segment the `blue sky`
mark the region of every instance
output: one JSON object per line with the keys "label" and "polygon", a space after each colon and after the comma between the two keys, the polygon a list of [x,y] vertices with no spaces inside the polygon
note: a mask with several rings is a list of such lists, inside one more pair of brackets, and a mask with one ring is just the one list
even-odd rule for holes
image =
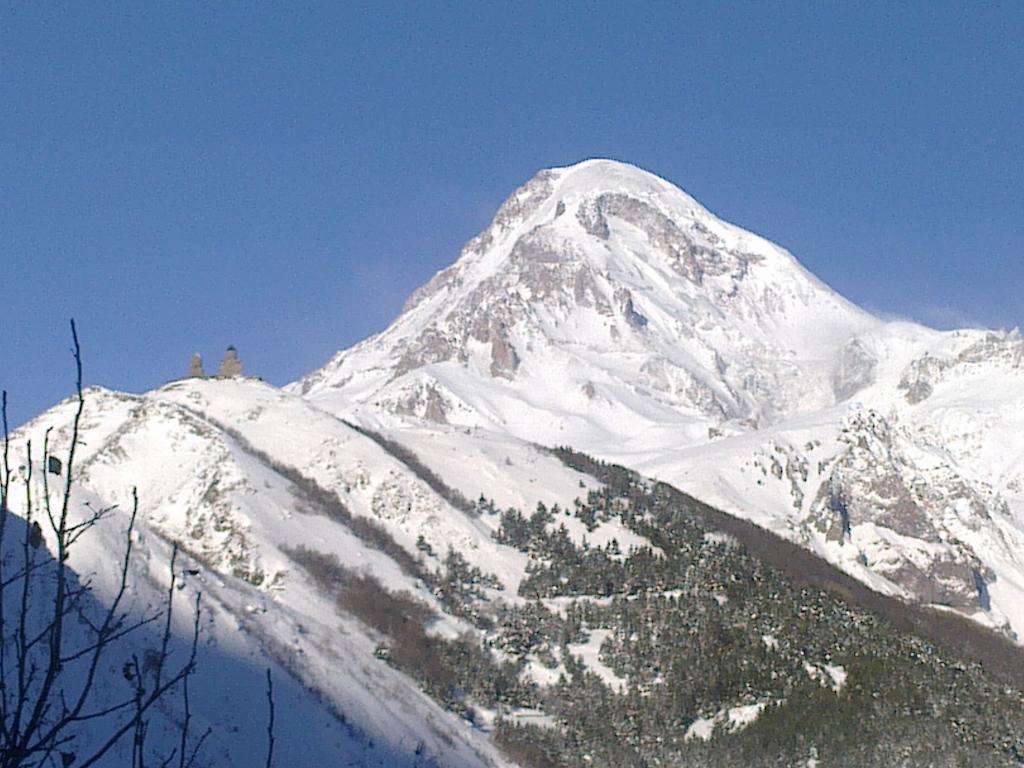
{"label": "blue sky", "polygon": [[1012,328],[1024,320],[1024,52],[1024,3],[879,3],[346,3],[312,4],[5,4],[0,11],[0,384],[10,392],[15,423],[66,396],[72,383],[67,318],[79,320],[89,382],[139,392],[183,373],[195,349],[213,365],[227,343],[237,344],[249,370],[279,384],[292,380],[390,322],[409,292],[450,261],[511,191],[539,169],[601,155],[632,162],[678,183],[715,213],[783,244],[830,285],[870,309],[948,327],[966,323]]}

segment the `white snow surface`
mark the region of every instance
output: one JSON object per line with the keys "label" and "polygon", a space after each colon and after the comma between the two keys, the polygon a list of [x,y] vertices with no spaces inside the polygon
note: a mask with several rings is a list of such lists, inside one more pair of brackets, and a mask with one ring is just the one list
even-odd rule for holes
{"label": "white snow surface", "polygon": [[601,647],[612,631],[607,629],[589,629],[587,639],[584,643],[568,645],[569,652],[580,659],[588,670],[598,676],[604,685],[617,693],[622,693],[627,689],[628,681],[615,673],[600,657]]}
{"label": "white snow surface", "polygon": [[740,731],[754,722],[768,706],[769,702],[758,702],[750,704],[740,705],[721,710],[711,717],[697,718],[688,728],[684,738],[685,742],[695,739],[707,741],[712,738],[716,729],[721,727],[731,732]]}
{"label": "white snow surface", "polygon": [[812,664],[809,662],[804,662],[804,668],[810,678],[825,687],[829,687],[833,692],[837,694],[841,692],[847,680],[848,674],[844,667],[840,665],[826,663],[822,664]]}

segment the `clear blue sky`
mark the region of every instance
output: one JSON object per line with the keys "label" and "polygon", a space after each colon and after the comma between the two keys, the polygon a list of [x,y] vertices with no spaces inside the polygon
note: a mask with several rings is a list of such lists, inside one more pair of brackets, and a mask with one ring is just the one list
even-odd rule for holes
{"label": "clear blue sky", "polygon": [[13,421],[22,421],[68,393],[72,379],[66,318],[79,319],[89,382],[139,392],[182,373],[195,349],[213,365],[227,344],[236,343],[250,371],[282,384],[320,365],[334,352],[386,326],[410,291],[454,258],[463,242],[482,228],[503,198],[538,169],[602,155],[639,164],[677,183],[718,214],[781,243],[836,289],[866,307],[946,327],[968,322],[1010,328],[1024,321],[1024,3],[522,3],[354,3],[294,4],[74,3],[56,7],[41,3],[3,3],[0,14],[0,383],[11,392]]}

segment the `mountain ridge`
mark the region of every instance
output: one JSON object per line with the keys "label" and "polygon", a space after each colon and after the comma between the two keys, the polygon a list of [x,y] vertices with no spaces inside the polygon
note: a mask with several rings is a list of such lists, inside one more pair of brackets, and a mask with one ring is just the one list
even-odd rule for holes
{"label": "mountain ridge", "polygon": [[[780,378],[793,387],[811,371],[821,379],[820,338],[846,338],[877,323],[804,270],[788,252],[714,217],[684,193],[645,171],[610,161],[588,161],[576,166],[539,172],[502,205],[489,227],[468,243],[457,261],[416,291],[392,327],[332,359],[328,365],[291,386],[294,391],[313,396],[347,383],[378,391],[406,373],[451,360],[493,378],[515,379],[519,371],[543,377],[544,347],[549,340],[600,357],[597,367],[606,371],[623,352],[639,355],[643,384],[664,390],[689,388],[688,404],[701,411],[718,412],[719,420],[769,417],[793,409],[793,402],[770,402],[764,391]],[[422,383],[416,392],[395,393],[408,400],[407,407],[428,410],[436,421],[457,404],[438,398],[438,388]],[[573,381],[589,394],[601,382]]]}

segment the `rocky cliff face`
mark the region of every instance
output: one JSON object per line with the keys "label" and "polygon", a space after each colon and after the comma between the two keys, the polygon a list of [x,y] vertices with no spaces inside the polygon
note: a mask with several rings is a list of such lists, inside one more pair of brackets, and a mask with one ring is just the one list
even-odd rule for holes
{"label": "rocky cliff face", "polygon": [[873,410],[856,414],[839,433],[842,448],[832,462],[813,510],[818,526],[828,539],[856,549],[863,565],[900,586],[920,602],[950,606],[970,613],[991,610],[987,584],[996,578],[994,571],[983,563],[966,539],[987,528],[995,533],[1000,550],[1009,554],[1011,546],[992,524],[992,514],[1010,519],[1006,504],[984,489],[975,487],[954,470],[915,446],[906,435]]}

